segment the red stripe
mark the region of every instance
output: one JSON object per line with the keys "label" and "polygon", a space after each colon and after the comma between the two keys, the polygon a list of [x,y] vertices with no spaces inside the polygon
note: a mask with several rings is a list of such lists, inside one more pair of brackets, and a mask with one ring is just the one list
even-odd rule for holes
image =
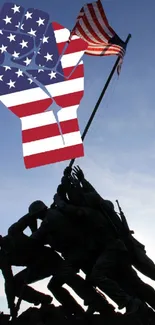
{"label": "red stripe", "polygon": [[50,137],[52,137],[60,135],[60,132],[57,123],[54,123],[54,124],[38,127],[32,129],[24,130],[22,132],[22,142],[25,143],[38,140],[44,139]]}
{"label": "red stripe", "polygon": [[[88,4],[88,7],[90,12],[95,24],[96,24],[96,25],[98,29],[106,40],[108,41],[110,40],[110,36],[106,33],[104,29],[100,23],[98,19],[97,14],[95,11],[93,6]],[[105,23],[104,19],[102,16],[104,23]],[[102,41],[103,43],[103,40]]]}
{"label": "red stripe", "polygon": [[[81,64],[76,67],[77,68],[73,67],[71,67],[65,68],[63,70],[64,76],[67,77],[71,74],[71,75],[68,80],[79,78],[83,77],[84,75],[84,66],[85,65]],[[73,69],[74,70],[74,71],[72,74]],[[74,69],[75,68],[75,71]]]}
{"label": "red stripe", "polygon": [[[88,54],[86,53],[91,53],[91,51],[93,56],[93,54],[96,55],[107,55],[108,52],[110,56],[111,55],[118,55],[122,56],[126,53],[125,52],[121,47],[112,45],[104,45],[102,46],[88,46],[88,47],[85,53]],[[93,52],[98,52],[98,54],[96,54]]]}
{"label": "red stripe", "polygon": [[51,23],[54,30],[58,30],[65,29],[64,26],[63,26],[56,22],[53,22]]}
{"label": "red stripe", "polygon": [[66,42],[61,42],[63,43],[57,43],[57,46],[59,54],[61,55],[61,53],[62,53],[64,48],[66,44]]}
{"label": "red stripe", "polygon": [[[87,18],[86,13],[88,10],[91,17],[94,22],[94,23],[100,32],[107,40],[108,43],[109,39],[115,35],[115,31],[110,26],[104,11],[102,4],[100,0],[99,0],[94,4],[98,6],[96,7],[98,8],[93,7],[93,4],[88,4],[81,8],[81,10],[78,16],[77,21],[73,29],[74,33],[75,34],[80,37],[84,39],[88,44],[88,46],[86,50],[85,49],[85,54],[94,55],[101,55],[105,56],[110,55],[118,55],[122,58],[125,53],[125,52],[121,46],[118,46],[114,44],[111,44],[111,45],[107,43],[107,50],[105,47],[104,43],[106,44],[100,37],[94,27],[94,30],[91,24],[91,19]],[[97,42],[93,41],[92,42],[91,36],[88,35],[84,27],[81,27],[80,22],[81,21],[83,21],[91,35],[97,40]],[[98,14],[98,10],[102,18],[104,24],[108,30],[108,32],[106,32],[105,28],[104,28],[99,20]],[[96,45],[99,44],[99,47],[97,48],[96,49]],[[82,17],[81,13],[85,13]],[[110,36],[107,33],[109,32]],[[105,51],[105,53],[102,52]]]}
{"label": "red stripe", "polygon": [[115,52],[117,53],[107,51],[103,53],[103,52],[94,53],[94,51],[89,51],[91,52],[87,51],[86,53],[87,55],[98,56],[111,56],[115,55],[119,56],[119,53]]}
{"label": "red stripe", "polygon": [[[104,41],[99,38],[101,37],[99,37],[91,26],[86,16],[82,16],[84,17],[82,19],[85,25],[91,35],[90,37],[91,41],[97,43],[95,44],[101,43]],[[84,28],[85,28],[85,27],[81,27]]]}
{"label": "red stripe", "polygon": [[10,107],[9,108],[12,112],[20,118],[27,116],[34,115],[32,114],[37,114],[43,112],[52,104],[53,100],[51,98],[47,98],[49,99],[38,100],[34,102],[31,102],[23,104]]}
{"label": "red stripe", "polygon": [[75,158],[82,157],[84,156],[84,149],[83,144],[79,144],[79,145],[72,146],[51,151],[33,155],[25,157],[24,158],[25,167],[28,169],[45,165],[58,162]]}
{"label": "red stripe", "polygon": [[99,51],[107,51],[111,52],[118,53],[122,52],[121,49],[115,48],[110,46],[98,47],[89,46],[87,50],[86,49],[86,53],[88,50]]}
{"label": "red stripe", "polygon": [[[69,54],[82,51],[85,51],[86,47],[87,49],[88,43],[81,39],[74,39],[76,40],[71,40],[71,41],[65,51],[64,54]],[[60,55],[63,51],[64,47],[66,43],[67,42],[61,42],[63,43],[58,43],[57,45],[59,53]]]}
{"label": "red stripe", "polygon": [[96,44],[96,42],[91,40],[87,34],[86,33],[81,26],[79,22],[78,22],[76,26],[75,32],[76,32],[78,36],[83,38],[88,44],[91,43]]}
{"label": "red stripe", "polygon": [[79,128],[78,119],[73,119],[71,120],[60,122],[60,126],[63,134],[72,133],[70,132],[75,132],[79,131]]}
{"label": "red stripe", "polygon": [[63,43],[57,43],[57,47],[58,49],[59,55],[61,55],[63,51],[66,44],[66,42],[61,42]]}
{"label": "red stripe", "polygon": [[54,97],[53,98],[57,105],[63,108],[66,107],[77,105],[79,104],[83,96],[84,92],[85,91],[78,91],[80,92],[76,92],[60,96]]}
{"label": "red stripe", "polygon": [[97,3],[98,8],[103,19],[105,24],[109,30],[112,34],[114,37],[115,34],[114,30],[112,28],[109,24],[104,11],[102,4],[100,0],[98,0]]}
{"label": "red stripe", "polygon": [[[43,139],[47,138],[61,135],[57,123],[54,123],[54,124],[38,127],[32,129],[24,130],[22,132],[22,142],[25,143],[26,143]],[[78,121],[77,119],[73,119],[71,120],[60,122],[60,125],[62,133],[65,134],[73,132],[79,131]]]}
{"label": "red stripe", "polygon": [[[100,43],[103,43],[103,41],[97,34],[93,28],[92,28],[90,23],[86,15],[84,15],[82,19],[88,30],[91,34],[93,38],[95,38],[96,41]],[[93,19],[97,17],[95,15],[93,11],[93,10],[89,10],[91,15],[92,14],[93,14],[92,17],[93,20],[96,26],[96,19]],[[109,36],[104,32],[104,36],[108,42],[109,39]],[[92,9],[92,5],[87,5],[89,9],[89,7]]]}

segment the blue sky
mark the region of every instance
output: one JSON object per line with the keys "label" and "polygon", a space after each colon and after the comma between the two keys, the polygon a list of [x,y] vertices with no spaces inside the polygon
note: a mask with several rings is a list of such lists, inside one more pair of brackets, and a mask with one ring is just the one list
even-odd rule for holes
{"label": "blue sky", "polygon": [[[102,2],[109,21],[120,37],[125,40],[129,32],[132,34],[127,50],[120,78],[115,75],[102,102],[85,141],[85,157],[76,161],[84,169],[86,177],[92,182],[103,196],[114,201],[118,198],[128,218],[131,228],[135,230],[136,236],[145,244],[149,255],[155,260],[154,246],[155,212],[154,200],[155,192],[155,111],[155,66],[154,62],[155,54],[155,42],[154,38],[155,22],[154,18],[155,6],[154,0],[130,0],[111,0]],[[0,104],[0,178],[1,182],[0,197],[1,226],[0,231],[2,235],[6,234],[9,226],[27,212],[27,207],[33,200],[41,199],[50,204],[67,162],[59,163],[29,170],[25,170],[22,154],[20,120],[10,112],[7,108]],[[115,57],[94,57],[84,56],[85,72],[85,94],[78,111],[79,125],[82,132],[111,69],[116,59]],[[56,21],[68,28],[72,29],[76,17],[85,0],[74,1],[70,0],[46,0],[42,1],[26,0],[27,7],[35,7],[49,12],[51,16],[51,21]],[[0,309],[7,310],[4,295],[2,278],[0,276]],[[25,5],[25,1],[19,0],[15,4]],[[46,287],[45,282],[39,285],[40,290]],[[4,1],[0,0],[2,6]]]}

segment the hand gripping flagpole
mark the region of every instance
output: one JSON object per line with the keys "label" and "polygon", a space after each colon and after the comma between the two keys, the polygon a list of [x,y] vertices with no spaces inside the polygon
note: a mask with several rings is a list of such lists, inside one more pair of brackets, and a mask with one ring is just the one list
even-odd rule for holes
{"label": "hand gripping flagpole", "polygon": [[[97,102],[91,115],[86,125],[86,126],[82,135],[82,140],[84,140],[87,133],[93,120],[96,113],[106,91],[114,74],[116,70],[119,63],[120,57],[118,57],[114,65],[108,78],[100,95]],[[125,42],[126,47],[131,37],[131,34],[129,34]],[[70,166],[71,168],[74,163],[76,158],[75,158],[71,160],[69,164],[69,168]]]}

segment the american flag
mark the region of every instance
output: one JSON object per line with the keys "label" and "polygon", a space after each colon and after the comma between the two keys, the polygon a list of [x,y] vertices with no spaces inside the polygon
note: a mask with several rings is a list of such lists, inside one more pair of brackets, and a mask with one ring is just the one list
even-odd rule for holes
{"label": "american flag", "polygon": [[114,31],[110,25],[106,17],[102,4],[100,0],[89,4],[84,5],[81,9],[76,21],[76,23],[72,31],[71,36],[76,35],[80,37],[88,43],[88,46],[85,52],[85,54],[96,56],[102,56],[117,55],[122,58],[125,53],[125,44]]}
{"label": "american flag", "polygon": [[[36,9],[30,8],[25,12],[23,7],[10,3],[5,3],[0,12],[0,48],[1,52],[0,57],[0,101],[21,119],[22,131],[23,155],[26,168],[31,168],[83,156],[84,154],[83,145],[79,128],[77,116],[77,110],[84,93],[84,75],[83,62],[80,61],[87,47],[87,43],[75,35],[65,50],[70,35],[70,31],[57,23],[50,23],[48,14],[40,10]],[[61,108],[57,115],[59,126],[52,110],[45,111],[54,101]],[[4,60],[9,53],[10,57],[10,63],[6,64]]]}

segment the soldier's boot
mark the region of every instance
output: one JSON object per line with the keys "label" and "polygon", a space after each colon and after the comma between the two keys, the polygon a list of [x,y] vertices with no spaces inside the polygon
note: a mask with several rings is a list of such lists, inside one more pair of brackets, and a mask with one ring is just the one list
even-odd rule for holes
{"label": "soldier's boot", "polygon": [[16,295],[17,297],[21,297],[22,295],[22,300],[24,300],[35,305],[36,306],[40,304],[44,305],[46,304],[50,304],[52,302],[53,298],[49,295],[44,294],[40,292],[39,292],[31,287],[25,285],[22,287],[18,288],[18,291],[16,288]]}
{"label": "soldier's boot", "polygon": [[96,292],[95,291],[96,295],[94,298],[95,299],[88,300],[84,300],[84,304],[89,306],[86,312],[89,315],[94,313],[95,312],[99,312],[101,314],[105,314],[110,316],[114,316],[115,315],[115,311],[114,307],[110,304],[108,302],[104,296],[102,296]]}
{"label": "soldier's boot", "polygon": [[142,301],[137,298],[130,298],[128,301],[128,302],[125,307],[126,307],[126,314],[129,314],[136,313],[141,309],[143,305]]}
{"label": "soldier's boot", "polygon": [[67,316],[73,314],[77,316],[81,316],[84,314],[84,310],[72,296],[68,291],[68,290],[62,287],[63,283],[62,283],[53,278],[50,281],[48,285],[48,288],[54,296],[62,305],[66,311]]}
{"label": "soldier's boot", "polygon": [[105,313],[105,311],[110,314],[114,313],[114,308],[113,306],[109,304],[105,297],[98,292],[96,290],[89,281],[85,280],[77,274],[72,274],[74,273],[70,271],[69,276],[66,276],[66,283],[76,292],[79,297],[84,300],[84,305],[89,307],[88,308],[86,313],[87,315],[92,314],[96,311],[100,312],[101,313]]}
{"label": "soldier's boot", "polygon": [[117,304],[119,309],[126,307],[128,311],[128,313],[133,313],[137,311],[141,303],[141,301],[137,299],[134,300],[133,297],[129,296],[117,283],[117,282],[111,279],[96,273],[94,277],[92,273],[91,276],[89,279],[89,281],[91,281],[93,285],[98,287],[104,292]]}
{"label": "soldier's boot", "polygon": [[[93,315],[95,312],[99,312],[102,316],[102,314],[105,315],[105,314],[110,317],[116,316],[114,315],[116,314],[114,309],[113,306],[112,306],[108,305],[103,307],[103,305],[101,306],[99,306],[98,302],[95,307],[95,303],[93,302],[92,304],[90,303],[87,310],[86,309],[86,313],[89,315]],[[108,307],[110,306],[110,308]]]}

